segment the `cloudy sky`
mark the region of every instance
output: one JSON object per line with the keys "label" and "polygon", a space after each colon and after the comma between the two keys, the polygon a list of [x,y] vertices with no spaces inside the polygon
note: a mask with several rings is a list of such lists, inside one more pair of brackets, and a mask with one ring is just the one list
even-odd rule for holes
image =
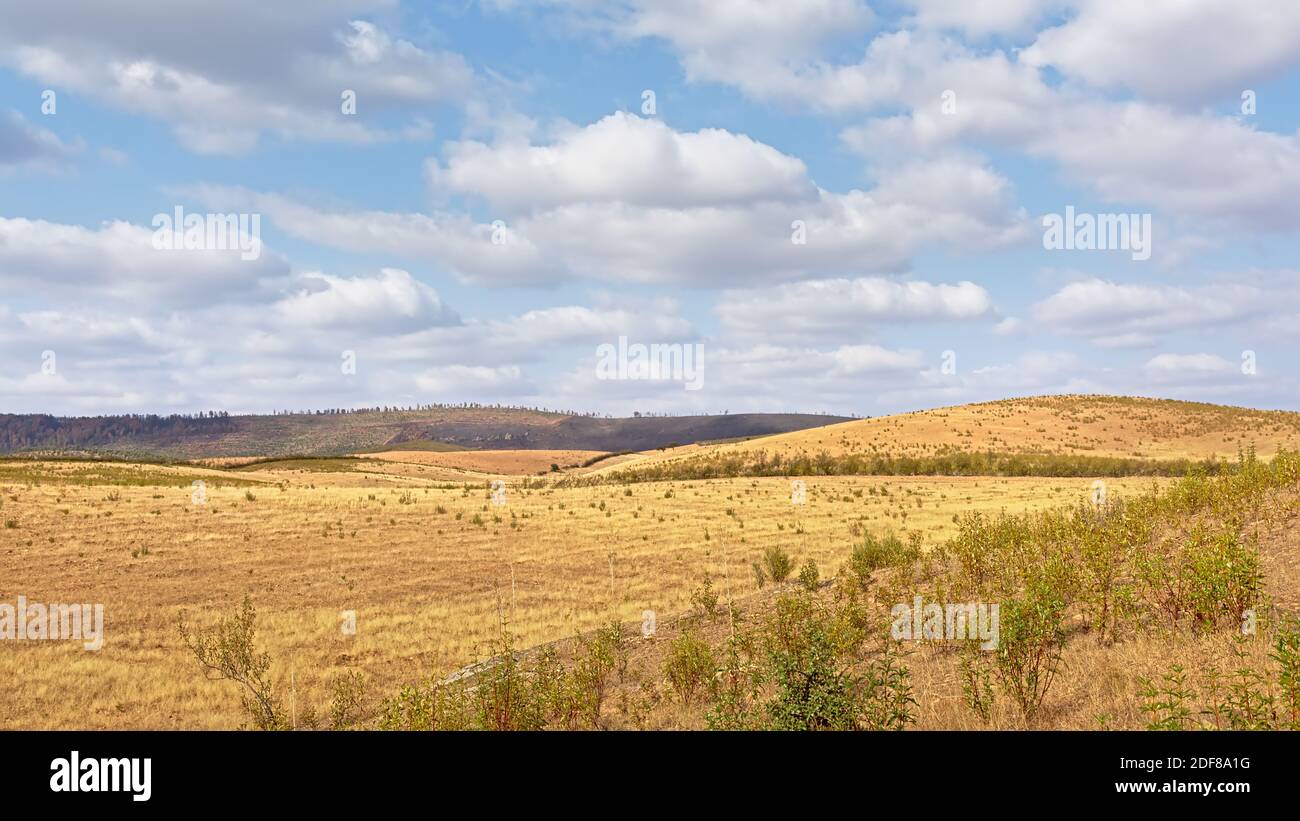
{"label": "cloudy sky", "polygon": [[[1300,318],[1300,5],[1286,0],[1000,0],[452,0],[422,3],[381,0],[30,3],[0,0],[0,408],[0,412],[106,413],[276,409],[477,401],[607,412],[821,411],[869,415],[1017,395],[1060,392],[1127,393],[1300,410]],[[632,342],[703,346],[703,382],[597,379],[597,348],[623,337]],[[229,247],[157,248],[157,216],[182,213],[257,216],[260,254]],[[1045,248],[1045,216],[1130,214],[1151,221],[1148,248]]]}

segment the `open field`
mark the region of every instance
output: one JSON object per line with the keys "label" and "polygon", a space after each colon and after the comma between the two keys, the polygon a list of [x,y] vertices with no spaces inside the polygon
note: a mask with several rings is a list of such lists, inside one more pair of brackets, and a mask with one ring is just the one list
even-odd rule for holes
{"label": "open field", "polygon": [[444,452],[393,450],[380,453],[366,454],[366,459],[432,466],[473,473],[495,476],[528,475],[548,472],[553,465],[559,470],[576,468],[591,459],[604,455],[602,451],[572,450],[490,450]]}
{"label": "open field", "polygon": [[[782,545],[798,559],[813,558],[829,573],[839,566],[863,531],[918,531],[930,544],[953,534],[956,513],[1018,511],[1076,502],[1090,492],[1090,483],[1075,480],[851,477],[807,480],[807,504],[792,505],[790,481],[773,479],[527,489],[509,483],[505,505],[493,505],[486,484],[450,485],[413,476],[304,469],[241,471],[63,463],[0,462],[0,519],[13,524],[0,530],[0,601],[101,602],[105,607],[105,647],[90,653],[69,642],[0,643],[0,675],[12,683],[0,712],[0,727],[238,727],[245,721],[233,685],[206,682],[178,639],[175,622],[184,610],[196,621],[229,611],[247,594],[259,611],[259,640],[272,655],[277,684],[296,691],[300,706],[324,699],[326,680],[345,669],[362,671],[380,692],[431,674],[444,674],[486,655],[504,612],[523,646],[564,638],[610,618],[637,620],[646,608],[668,615],[686,610],[706,570],[726,594],[741,597],[755,590],[749,565],[767,545]],[[1108,481],[1110,493],[1136,492],[1152,485],[1150,479]],[[357,634],[340,633],[340,611],[357,611]],[[193,504],[191,481],[206,481],[207,503]],[[402,471],[424,466],[390,463]]]}
{"label": "open field", "polygon": [[[585,450],[395,450],[352,457],[262,459],[188,465],[60,460],[0,460],[0,602],[103,603],[105,646],[91,653],[74,641],[0,642],[0,674],[12,684],[0,706],[0,727],[234,728],[251,720],[232,681],[207,681],[177,628],[181,620],[201,628],[248,602],[257,610],[257,648],[270,654],[270,680],[291,724],[328,713],[342,676],[364,679],[372,712],[379,699],[499,655],[503,623],[530,659],[550,646],[572,662],[592,646],[573,642],[615,621],[632,637],[647,610],[661,619],[657,637],[624,648],[626,669],[596,717],[564,726],[702,727],[705,711],[672,697],[663,666],[681,642],[710,641],[716,654],[733,633],[726,617],[699,617],[701,596],[734,605],[746,631],[793,606],[843,615],[877,642],[889,604],[921,591],[1009,603],[1029,594],[1044,572],[1074,609],[1061,611],[1063,670],[1051,703],[1033,725],[1005,699],[978,721],[962,701],[963,671],[951,645],[911,645],[902,653],[917,700],[913,717],[921,727],[1144,726],[1135,681],[1178,663],[1193,669],[1229,662],[1223,654],[1236,647],[1264,668],[1269,647],[1258,640],[1242,651],[1218,619],[1233,623],[1257,593],[1263,613],[1300,613],[1300,497],[1296,456],[1282,455],[1277,471],[1250,460],[1223,462],[1223,476],[1093,478],[845,475],[623,482],[617,470],[693,454],[818,447],[841,455],[890,449],[912,457],[935,451],[910,438],[972,431],[971,447],[1044,449],[1078,468],[1097,456],[1187,459],[1285,448],[1294,416],[1135,400],[1086,400],[1071,409],[1045,399],[995,403],[667,452],[616,455],[583,467],[602,452]],[[759,586],[753,565],[777,547],[791,558],[790,579]],[[892,532],[903,540],[864,576],[858,557],[864,546]],[[1089,598],[1099,572],[1115,595],[1097,618]],[[811,560],[822,583],[802,593],[793,580]],[[872,664],[894,650],[856,646],[853,664]],[[1184,614],[1217,607],[1211,631],[1186,623]],[[1163,615],[1167,596],[1191,597],[1200,583],[1210,592]],[[1051,424],[1073,451],[1051,451]],[[1111,447],[1097,440],[1102,430],[1117,432]],[[1006,525],[1000,516],[1042,514]],[[1247,592],[1219,601],[1236,584]],[[342,628],[354,612],[355,634]]]}

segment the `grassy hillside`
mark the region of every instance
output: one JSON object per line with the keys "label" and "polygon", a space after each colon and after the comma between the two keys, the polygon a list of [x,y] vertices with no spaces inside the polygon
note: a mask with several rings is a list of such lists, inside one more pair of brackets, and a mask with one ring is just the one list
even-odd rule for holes
{"label": "grassy hillside", "polygon": [[[1300,414],[1197,403],[1128,397],[1084,396],[1048,396],[966,405],[848,422],[747,441],[716,445],[694,445],[651,454],[604,467],[601,472],[641,478],[699,478],[722,475],[840,474],[865,472],[1009,475],[1115,475],[1149,473],[1180,476],[1192,462],[1235,460],[1239,451],[1254,446],[1258,455],[1266,459],[1283,449],[1300,450]],[[997,454],[990,462],[1018,462],[1029,467],[974,465],[962,454]],[[1054,465],[1038,465],[1046,455],[1056,457]],[[1152,462],[1145,471],[1139,463]]]}
{"label": "grassy hillside", "polygon": [[76,453],[176,459],[271,456],[335,456],[363,452],[424,450],[433,452],[469,449],[577,450],[607,452],[631,450],[639,451],[699,441],[768,435],[844,421],[843,417],[797,414],[762,414],[606,419],[517,408],[471,407],[436,407],[426,409],[189,418],[144,416],[76,418],[0,415],[0,453]]}

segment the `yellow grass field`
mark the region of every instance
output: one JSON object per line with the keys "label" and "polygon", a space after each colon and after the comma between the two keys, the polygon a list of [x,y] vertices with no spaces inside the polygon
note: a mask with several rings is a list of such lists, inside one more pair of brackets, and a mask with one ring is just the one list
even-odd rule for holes
{"label": "yellow grass field", "polygon": [[589,459],[603,455],[602,451],[576,450],[494,450],[441,452],[394,450],[364,455],[367,459],[439,467],[470,474],[489,476],[529,475],[548,472],[553,464],[560,469],[577,468]]}
{"label": "yellow grass field", "polygon": [[[1050,479],[839,477],[806,479],[807,504],[792,504],[790,481],[775,478],[529,489],[520,480],[508,482],[504,504],[494,504],[486,483],[451,485],[418,472],[426,466],[367,459],[363,470],[303,467],[249,471],[75,463],[0,462],[0,602],[103,603],[106,635],[103,650],[88,652],[75,642],[0,642],[0,676],[10,684],[0,705],[0,726],[8,728],[234,728],[246,723],[235,684],[205,681],[175,627],[183,612],[200,625],[231,612],[246,594],[258,609],[259,644],[271,653],[276,680],[291,710],[322,709],[330,676],[357,669],[381,695],[429,674],[444,674],[486,656],[502,615],[510,619],[522,647],[565,637],[612,617],[639,623],[643,609],[670,616],[688,609],[690,592],[708,571],[723,596],[747,597],[756,590],[748,566],[766,545],[781,544],[799,561],[814,557],[828,577],[841,565],[861,531],[920,531],[929,545],[952,533],[954,515],[969,510],[1014,512],[1076,502],[1090,492],[1089,481]],[[1153,480],[1107,480],[1112,495],[1149,488]],[[356,634],[343,635],[342,612],[356,611]],[[195,505],[194,480],[205,481],[206,500]]]}

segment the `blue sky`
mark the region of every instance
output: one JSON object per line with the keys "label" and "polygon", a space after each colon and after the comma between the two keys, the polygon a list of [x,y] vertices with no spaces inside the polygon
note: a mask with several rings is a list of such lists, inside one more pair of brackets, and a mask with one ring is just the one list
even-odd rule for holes
{"label": "blue sky", "polygon": [[[1300,11],[1291,4],[1097,0],[688,2],[681,0],[414,2],[331,0],[296,9],[261,3],[71,3],[49,8],[0,1],[0,236],[0,412],[100,413],[278,409],[474,401],[613,412],[823,411],[869,415],[1044,392],[1125,393],[1297,410],[1300,286],[1295,265],[1300,214]],[[633,342],[702,346],[703,388],[687,391],[684,379],[598,379],[597,350],[623,336]],[[256,260],[227,247],[155,248],[154,217],[180,207],[194,214],[258,215],[261,246]],[[1045,249],[1043,216],[1075,213],[1150,217],[1150,258],[1134,259],[1134,249]],[[341,110],[344,91],[355,92],[356,114]]]}

